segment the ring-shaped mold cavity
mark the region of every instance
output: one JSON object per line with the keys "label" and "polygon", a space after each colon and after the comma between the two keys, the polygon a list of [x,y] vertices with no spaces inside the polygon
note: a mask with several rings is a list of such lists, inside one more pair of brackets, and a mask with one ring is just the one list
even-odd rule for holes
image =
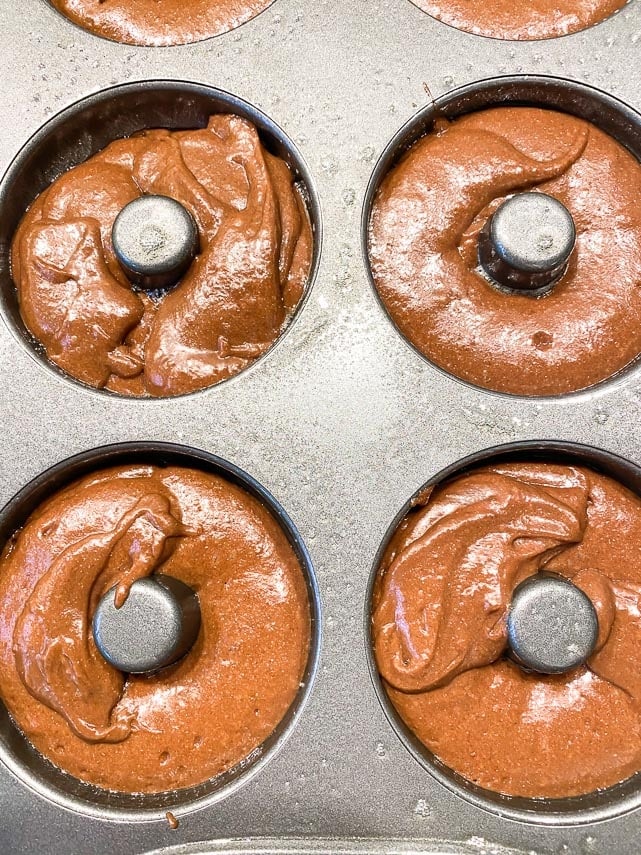
{"label": "ring-shaped mold cavity", "polygon": [[561,3],[550,4],[544,0],[538,0],[534,3],[515,5],[504,0],[499,0],[495,4],[474,0],[410,0],[414,5],[438,21],[467,34],[508,41],[542,41],[571,35],[605,23],[623,10],[630,0],[603,0],[597,8],[595,3],[583,2],[579,4],[566,0]]}
{"label": "ring-shaped mold cavity", "polygon": [[296,527],[281,505],[257,480],[234,464],[211,453],[186,446],[145,441],[117,444],[95,448],[58,463],[37,476],[14,496],[0,512],[0,548],[4,546],[24,525],[32,513],[46,500],[80,478],[113,466],[150,465],[162,468],[175,466],[193,469],[218,476],[245,491],[266,509],[283,532],[299,563],[306,587],[310,619],[310,640],[307,660],[299,689],[289,709],[269,737],[247,757],[228,770],[199,785],[156,794],[114,792],[84,782],[60,769],[39,753],[14,723],[5,706],[0,702],[0,761],[25,785],[37,794],[62,807],[94,818],[132,822],[165,821],[168,810],[180,816],[215,803],[239,789],[265,766],[281,749],[295,728],[312,690],[317,669],[321,643],[321,611],[320,596],[310,555]]}
{"label": "ring-shaped mold cavity", "polygon": [[586,467],[619,483],[641,498],[641,468],[634,463],[606,450],[571,442],[544,441],[523,441],[492,447],[472,454],[448,466],[428,480],[402,507],[386,531],[374,560],[365,597],[364,626],[365,650],[373,686],[386,717],[403,744],[419,764],[446,788],[475,806],[502,817],[534,825],[551,826],[579,826],[602,821],[626,814],[641,807],[641,771],[618,784],[583,795],[564,798],[532,798],[508,796],[477,785],[449,767],[421,742],[404,721],[388,695],[375,658],[372,615],[375,592],[382,565],[393,538],[410,511],[436,486],[453,481],[481,467],[518,463],[544,463]]}
{"label": "ring-shaped mold cavity", "polygon": [[66,0],[43,0],[51,8],[67,21],[88,33],[116,43],[141,47],[167,47],[194,44],[232,31],[260,15],[273,4],[275,0],[213,0],[197,0],[187,5],[178,0],[173,7],[164,8],[155,0],[132,3],[128,0],[118,0],[105,6],[101,3],[83,3]]}
{"label": "ring-shaped mold cavity", "polygon": [[[18,226],[35,199],[61,176],[103,150],[113,141],[130,137],[147,129],[190,130],[205,128],[212,115],[234,115],[246,120],[256,127],[261,144],[269,154],[282,159],[288,165],[311,226],[312,248],[309,271],[302,296],[280,332],[267,349],[240,371],[231,375],[232,380],[259,364],[285,336],[305,305],[316,275],[321,251],[322,229],[320,204],[310,172],[301,154],[286,133],[266,115],[249,103],[225,91],[194,82],[174,80],[150,80],[120,85],[100,91],[70,105],[47,122],[25,143],[10,165],[0,183],[0,312],[5,323],[18,341],[36,361],[55,374],[87,390],[110,396],[119,394],[84,383],[58,367],[47,358],[43,345],[34,338],[21,316],[18,295],[11,272],[11,245]],[[228,379],[223,379],[195,391],[202,391]]]}
{"label": "ring-shaped mold cavity", "polygon": [[[578,82],[550,76],[528,75],[515,75],[480,80],[453,90],[434,100],[406,122],[388,143],[375,166],[366,191],[362,212],[361,231],[361,249],[369,280],[379,304],[392,324],[409,346],[428,364],[452,378],[470,387],[501,396],[546,399],[575,396],[620,379],[637,366],[639,354],[609,375],[567,391],[541,392],[506,391],[459,375],[456,371],[441,364],[411,339],[400,327],[378,289],[370,252],[372,221],[378,194],[385,180],[419,142],[434,130],[437,121],[452,122],[492,108],[511,107],[532,107],[569,114],[592,124],[626,149],[637,161],[641,161],[641,116],[625,103],[602,91]],[[549,346],[542,332],[539,339],[531,343],[543,350]]]}

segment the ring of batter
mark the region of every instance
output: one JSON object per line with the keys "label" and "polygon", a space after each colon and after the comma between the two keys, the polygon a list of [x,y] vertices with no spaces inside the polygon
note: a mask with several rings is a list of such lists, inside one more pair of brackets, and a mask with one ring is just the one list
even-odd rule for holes
{"label": "ring of batter", "polygon": [[[641,498],[618,482],[583,465],[510,461],[478,467],[422,491],[387,541],[373,583],[370,615],[372,648],[383,691],[406,726],[434,757],[469,781],[494,793],[525,798],[565,799],[601,790],[628,779],[641,769],[641,674],[637,652],[641,637],[641,576],[634,558],[641,549]],[[568,577],[590,597],[599,619],[599,635],[594,651],[585,665],[556,676],[524,671],[508,654],[507,617],[512,593],[519,583],[542,569]]]}
{"label": "ring of batter", "polygon": [[[303,569],[286,535],[267,508],[244,489],[213,473],[179,466],[160,467],[146,463],[121,465],[86,475],[44,501],[6,545],[0,563],[0,696],[17,726],[46,759],[80,780],[121,793],[160,793],[198,785],[241,763],[275,731],[300,693],[311,645],[311,605]],[[147,676],[124,675],[101,658],[91,632],[92,614],[102,594],[116,585],[126,590],[136,579],[156,572],[179,579],[197,592],[202,618],[200,633],[193,648],[176,664]]]}
{"label": "ring of batter", "polygon": [[[626,148],[592,124],[569,114],[533,107],[497,107],[472,113],[452,121],[440,120],[384,178],[375,198],[369,225],[369,259],[374,283],[390,316],[404,336],[432,362],[461,379],[490,390],[521,395],[558,395],[589,387],[613,375],[631,363],[641,352],[641,218],[637,201],[641,192],[641,165]],[[477,240],[480,229],[506,196],[535,189],[560,199],[574,217],[577,234],[576,248],[564,276],[547,295],[536,297],[505,293],[491,285],[478,269]]]}
{"label": "ring of batter", "polygon": [[92,33],[117,42],[142,46],[167,46],[193,43],[225,33],[252,19],[269,7],[274,0],[189,0],[188,4],[181,0],[49,0],[54,7],[72,21]]}
{"label": "ring of batter", "polygon": [[463,31],[483,36],[508,40],[538,40],[559,37],[585,29],[605,20],[625,6],[628,0],[533,0],[527,3],[518,4],[505,0],[412,0],[418,7],[440,21]]}
{"label": "ring of batter", "polygon": [[[20,224],[12,241],[12,276],[17,289],[22,319],[51,362],[84,384],[129,396],[173,396],[200,390],[238,373],[262,355],[277,339],[301,299],[311,267],[312,233],[305,203],[288,164],[264,149],[256,127],[246,119],[222,113],[211,117],[207,128],[190,131],[149,130],[111,143],[105,149],[63,175],[37,197]],[[110,233],[116,216],[130,201],[144,194],[167,195],[181,202],[193,217],[199,229],[200,251],[181,281],[170,291],[154,294],[133,290],[114,254]]]}

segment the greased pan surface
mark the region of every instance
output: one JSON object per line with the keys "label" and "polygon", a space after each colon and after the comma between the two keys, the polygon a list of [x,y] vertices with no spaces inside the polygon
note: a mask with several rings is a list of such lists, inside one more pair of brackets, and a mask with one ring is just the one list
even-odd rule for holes
{"label": "greased pan surface", "polygon": [[289,514],[311,556],[322,599],[323,650],[311,694],[286,744],[257,774],[226,797],[203,808],[175,807],[180,826],[173,832],[164,819],[87,814],[51,801],[0,764],[0,850],[9,853],[141,853],[199,841],[272,837],[265,845],[238,843],[213,851],[429,851],[427,840],[471,842],[459,851],[501,852],[503,848],[546,855],[638,852],[641,818],[633,811],[609,821],[567,826],[567,819],[515,821],[470,803],[437,782],[404,747],[381,708],[368,670],[363,619],[369,578],[379,545],[396,514],[421,485],[468,455],[505,443],[542,439],[594,445],[641,465],[637,426],[641,410],[641,366],[593,390],[555,399],[528,399],[485,393],[447,377],[412,350],[390,323],[371,287],[361,247],[362,212],[368,182],[379,157],[398,130],[420,109],[459,86],[502,75],[552,75],[586,83],[641,111],[638,63],[641,1],[633,0],[614,18],[576,35],[533,43],[502,42],[465,34],[433,20],[407,0],[372,0],[368,2],[279,0],[251,22],[223,36],[191,46],[151,49],[118,45],[90,35],[65,20],[43,0],[0,2],[3,83],[0,95],[0,171],[4,171],[28,139],[53,115],[85,96],[117,84],[156,79],[195,81],[231,93],[259,109],[293,141],[307,166],[323,213],[320,263],[306,302],[283,337],[265,358],[225,384],[177,400],[125,401],[87,390],[44,368],[5,325],[0,325],[0,410],[3,427],[3,464],[0,470],[0,504],[7,502],[36,476],[72,455],[112,443],[149,440],[179,443],[214,454],[241,468],[264,486]]}

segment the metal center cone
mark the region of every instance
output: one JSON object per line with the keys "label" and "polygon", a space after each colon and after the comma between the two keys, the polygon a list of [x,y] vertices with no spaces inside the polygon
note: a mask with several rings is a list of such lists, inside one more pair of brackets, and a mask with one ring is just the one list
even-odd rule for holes
{"label": "metal center cone", "polygon": [[552,574],[540,572],[522,582],[514,591],[508,617],[508,641],[513,658],[526,669],[545,674],[555,674],[567,672],[585,663],[594,650],[598,634],[598,621],[596,612],[592,603],[585,593],[568,579]]}
{"label": "metal center cone", "polygon": [[150,673],[172,664],[182,657],[193,645],[200,629],[201,617],[197,596],[191,588],[173,577],[155,575],[140,579],[132,584],[124,604],[117,609],[115,602],[116,587],[109,590],[100,600],[93,619],[93,633],[95,642],[102,656],[117,669],[126,673]]}
{"label": "metal center cone", "polygon": [[115,220],[112,230],[112,242],[115,255],[130,281],[135,285],[146,290],[153,290],[173,286],[188,269],[199,249],[198,229],[191,215],[181,203],[169,197],[154,195],[146,195],[135,199],[124,207]]}
{"label": "metal center cone", "polygon": [[538,292],[551,287],[559,280],[565,271],[576,242],[576,231],[572,215],[560,201],[549,195],[537,192],[528,192],[515,195],[506,200],[489,219],[479,236],[478,251],[480,264],[488,277],[499,286],[518,292]]}

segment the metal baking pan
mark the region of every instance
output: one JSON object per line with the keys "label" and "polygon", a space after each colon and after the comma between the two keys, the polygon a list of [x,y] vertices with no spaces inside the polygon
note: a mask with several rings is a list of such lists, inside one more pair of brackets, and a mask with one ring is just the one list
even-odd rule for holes
{"label": "metal baking pan", "polygon": [[[361,5],[338,0],[276,0],[264,13],[231,33],[198,44],[173,48],[133,48],[95,38],[64,19],[44,0],[0,3],[3,69],[0,133],[0,170],[5,171],[31,136],[64,108],[112,86],[156,80],[191,81],[243,100],[292,159],[309,188],[319,262],[306,299],[283,338],[262,359],[236,378],[197,394],[165,401],[128,400],[87,389],[45,366],[21,332],[6,286],[1,295],[6,323],[0,325],[0,408],[4,430],[0,504],[8,502],[35,478],[72,456],[114,443],[151,441],[180,444],[217,456],[248,473],[286,510],[311,557],[322,603],[322,652],[308,698],[288,737],[254,775],[242,777],[212,799],[167,801],[180,823],[174,831],[158,811],[102,809],[98,797],[86,808],[19,767],[0,762],[0,853],[119,853],[135,855],[177,846],[176,853],[216,852],[469,853],[533,852],[542,855],[610,853],[637,855],[641,830],[636,790],[611,797],[604,810],[519,815],[512,805],[491,805],[440,781],[408,749],[384,713],[371,677],[363,619],[375,557],[390,525],[417,489],[444,470],[485,449],[515,442],[548,440],[595,446],[640,466],[641,367],[637,366],[591,390],[560,398],[532,399],[486,393],[447,376],[418,355],[393,328],[372,289],[362,248],[362,221],[371,197],[366,190],[377,161],[401,127],[422,109],[423,130],[434,99],[489,77],[550,75],[595,87],[631,108],[621,139],[633,149],[641,133],[635,111],[641,111],[638,41],[641,30],[641,0],[633,0],[614,18],[581,33],[545,42],[502,42],[465,34],[433,20],[406,0],[373,0]],[[4,278],[11,221],[0,221],[0,278]],[[22,201],[38,192],[36,169],[23,177]],[[7,757],[12,736],[6,723],[0,730],[0,755]],[[508,84],[542,92],[544,82],[522,79]]]}

